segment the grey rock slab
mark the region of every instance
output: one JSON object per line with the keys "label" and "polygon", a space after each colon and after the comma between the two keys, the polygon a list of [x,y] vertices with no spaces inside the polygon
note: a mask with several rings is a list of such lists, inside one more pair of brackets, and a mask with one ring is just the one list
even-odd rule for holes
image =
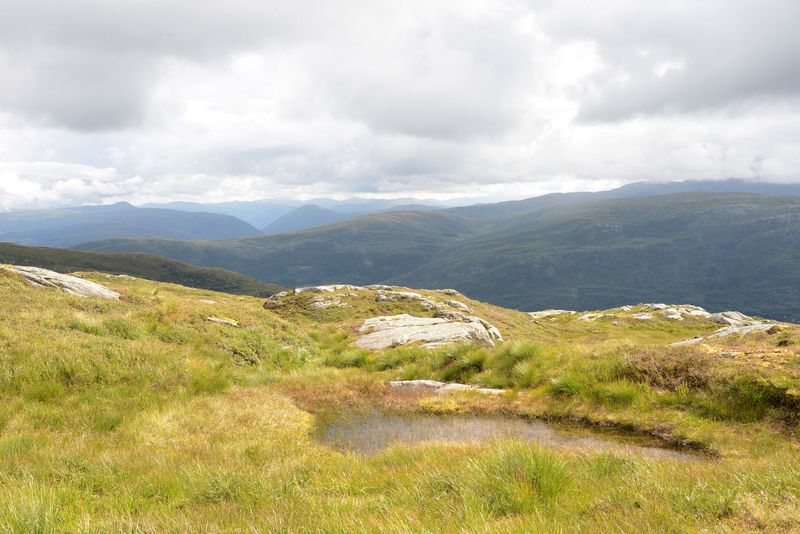
{"label": "grey rock slab", "polygon": [[357,331],[362,335],[355,341],[356,346],[367,349],[378,350],[413,343],[419,343],[426,348],[432,348],[455,342],[478,342],[487,346],[494,346],[494,339],[499,335],[499,331],[491,332],[484,325],[481,319],[468,317],[463,320],[454,320],[443,318],[416,317],[406,314],[400,314],[392,316],[383,316],[367,319]]}
{"label": "grey rock slab", "polygon": [[29,284],[40,287],[46,287],[59,289],[76,296],[83,297],[95,297],[113,300],[119,300],[120,294],[101,285],[78,277],[36,267],[22,266],[1,266],[4,270],[18,274],[22,276],[27,280]]}

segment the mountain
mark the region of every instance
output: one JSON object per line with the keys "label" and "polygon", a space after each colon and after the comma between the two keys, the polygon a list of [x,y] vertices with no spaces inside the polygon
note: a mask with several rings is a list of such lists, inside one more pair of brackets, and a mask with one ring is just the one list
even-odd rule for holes
{"label": "mountain", "polygon": [[143,204],[142,208],[159,208],[190,212],[201,212],[214,213],[232,216],[242,220],[256,228],[262,228],[299,206],[300,202],[289,200],[279,200],[275,201],[265,200],[240,201],[213,203],[179,202],[157,203]]}
{"label": "mountain", "polygon": [[64,273],[79,271],[101,271],[114,274],[123,274],[158,281],[179,284],[196,288],[255,296],[267,296],[283,290],[282,286],[261,282],[229,270],[218,268],[198,267],[156,255],[135,253],[94,253],[71,250],[37,247],[30,247],[8,243],[0,243],[0,264],[24,265],[40,267]]}
{"label": "mountain", "polygon": [[411,280],[425,287],[454,286],[473,296],[517,308],[533,309],[552,308],[594,309],[648,301],[696,302],[715,309],[734,308],[779,319],[800,317],[800,272],[794,267],[800,260],[800,198],[730,194],[684,193],[675,195],[594,201],[551,207],[496,224],[492,228],[453,243],[438,251],[430,262],[392,281],[401,282]]}
{"label": "mountain", "polygon": [[692,302],[712,308],[733,308],[774,318],[800,318],[800,275],[794,266],[800,262],[800,197],[702,193],[682,193],[652,197],[606,198],[576,194],[446,211],[398,212],[371,215],[299,233],[215,242],[178,242],[167,240],[112,240],[81,246],[83,250],[152,252],[195,264],[229,268],[261,280],[293,285],[339,282],[362,283],[398,283],[426,287],[452,287],[493,303],[527,310],[550,307],[594,309],[632,302],[660,300]]}
{"label": "mountain", "polygon": [[26,245],[68,247],[87,242],[111,238],[132,237],[155,237],[179,239],[225,239],[260,235],[260,231],[245,222],[230,216],[199,212],[194,213],[166,209],[138,208],[127,203],[103,206],[90,206],[49,210],[14,211],[0,214],[0,241],[8,241]]}
{"label": "mountain", "polygon": [[298,231],[329,224],[353,218],[353,215],[340,213],[323,207],[311,204],[298,207],[274,221],[262,229],[263,234],[275,234]]}
{"label": "mountain", "polygon": [[341,214],[347,214],[351,217],[372,213],[398,209],[403,206],[417,206],[421,209],[435,209],[445,207],[434,201],[410,198],[396,199],[371,199],[355,197],[341,200],[326,198],[318,198],[307,201],[302,201],[295,199],[268,199],[249,201],[241,201],[209,203],[185,202],[181,201],[162,203],[152,203],[141,205],[145,208],[163,208],[191,212],[203,212],[224,214],[236,217],[248,223],[257,228],[264,228],[295,209],[307,205],[312,205],[331,210]]}
{"label": "mountain", "polygon": [[178,241],[163,239],[130,239],[110,240],[80,245],[79,250],[145,252],[159,254],[197,265],[222,266],[262,280],[268,280],[285,285],[306,285],[322,281],[345,280],[350,283],[368,283],[402,275],[429,261],[432,255],[454,241],[473,233],[477,227],[474,222],[451,213],[434,211],[430,212],[390,212],[360,217],[352,220],[301,232],[253,238],[219,241]]}

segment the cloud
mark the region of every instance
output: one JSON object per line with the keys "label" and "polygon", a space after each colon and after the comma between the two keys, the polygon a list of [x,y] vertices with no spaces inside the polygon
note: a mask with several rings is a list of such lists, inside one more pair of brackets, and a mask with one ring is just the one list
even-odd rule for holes
{"label": "cloud", "polygon": [[605,66],[582,82],[580,119],[588,121],[622,120],[638,115],[688,113],[721,109],[734,105],[776,99],[796,99],[800,94],[800,66],[796,52],[800,47],[800,34],[796,29],[796,21],[800,19],[800,3],[789,0],[709,0],[702,2],[683,0],[651,4],[644,8],[641,3],[616,0],[590,4],[576,0],[564,0],[553,4],[545,13],[545,29],[565,39],[589,40],[597,45]]}
{"label": "cloud", "polygon": [[229,198],[370,194],[504,198],[567,188],[591,189],[630,181],[737,177],[796,182],[800,153],[800,65],[793,57],[800,46],[800,35],[791,25],[800,18],[800,4],[787,0],[683,0],[646,6],[633,0],[592,3],[576,0],[491,0],[290,2],[232,0],[226,3],[189,1],[7,0],[0,11],[0,201],[6,208],[130,200],[222,200]]}

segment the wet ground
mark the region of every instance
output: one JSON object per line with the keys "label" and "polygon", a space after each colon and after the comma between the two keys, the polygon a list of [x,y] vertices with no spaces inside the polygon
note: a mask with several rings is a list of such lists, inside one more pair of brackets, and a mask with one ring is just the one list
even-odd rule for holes
{"label": "wet ground", "polygon": [[517,439],[535,442],[548,448],[630,453],[648,457],[697,461],[705,459],[703,455],[671,448],[655,438],[597,431],[581,427],[564,426],[538,421],[487,415],[469,415],[443,416],[427,414],[400,415],[376,412],[365,415],[342,416],[329,421],[317,429],[315,437],[320,443],[344,451],[354,451],[369,455],[396,444],[411,444],[435,441],[461,443],[472,443],[500,439]]}

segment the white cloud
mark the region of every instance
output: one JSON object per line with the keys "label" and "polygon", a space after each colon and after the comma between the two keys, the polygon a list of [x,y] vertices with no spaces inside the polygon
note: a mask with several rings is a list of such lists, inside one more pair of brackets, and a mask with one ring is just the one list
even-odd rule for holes
{"label": "white cloud", "polygon": [[0,204],[6,208],[118,201],[192,200],[357,194],[436,197],[483,196],[497,198],[569,189],[597,189],[637,180],[709,179],[733,176],[786,182],[800,180],[800,67],[793,56],[800,44],[792,23],[800,17],[798,3],[788,0],[735,0],[683,1],[644,6],[635,0],[606,2],[513,0],[331,2],[203,2],[7,0],[0,23]]}

